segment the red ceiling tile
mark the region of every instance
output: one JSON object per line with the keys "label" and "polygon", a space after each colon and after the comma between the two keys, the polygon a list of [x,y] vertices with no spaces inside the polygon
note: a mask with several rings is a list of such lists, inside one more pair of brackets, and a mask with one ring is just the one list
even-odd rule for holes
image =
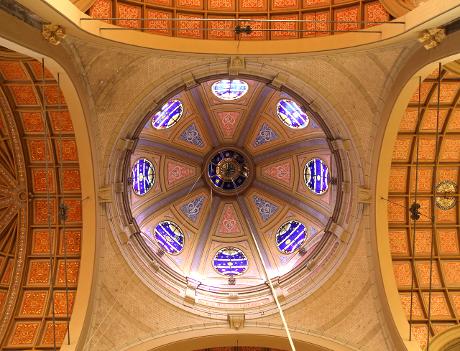
{"label": "red ceiling tile", "polygon": [[164,11],[151,9],[147,9],[147,18],[153,18],[157,20],[153,20],[145,21],[146,28],[153,28],[149,31],[156,34],[168,35],[172,35],[172,22],[167,20],[172,18],[172,12],[168,11]]}
{"label": "red ceiling tile", "polygon": [[5,80],[28,80],[29,78],[20,62],[16,61],[0,61],[0,72]]}
{"label": "red ceiling tile", "polygon": [[53,193],[56,191],[55,180],[55,174],[54,169],[38,168],[33,168],[31,174],[32,172],[32,185],[33,191],[39,193]]}
{"label": "red ceiling tile", "polygon": [[140,20],[127,20],[130,19],[142,18],[141,11],[141,7],[139,6],[130,5],[122,3],[117,3],[117,17],[122,19],[117,21],[117,25],[124,27],[133,28],[139,28],[143,25]]}
{"label": "red ceiling tile", "polygon": [[30,85],[10,85],[9,88],[16,104],[16,105],[23,106],[34,106],[38,105],[38,101],[34,88]]}
{"label": "red ceiling tile", "polygon": [[[286,22],[271,22],[271,29],[276,31],[271,31],[271,39],[277,40],[278,39],[287,39],[298,38],[298,34],[296,31],[298,28],[298,22]],[[299,19],[297,14],[290,15],[272,15],[270,19],[278,21],[284,20],[288,21],[291,20],[295,20],[295,21]]]}
{"label": "red ceiling tile", "polygon": [[[208,24],[209,28],[208,35],[208,39],[222,39],[231,40],[235,39],[234,26],[235,28],[235,22],[227,21],[209,21]],[[209,19],[216,18],[231,19],[235,17],[223,16],[208,16]]]}
{"label": "red ceiling tile", "polygon": [[20,311],[20,315],[27,316],[39,316],[43,315],[45,309],[45,305],[48,293],[47,291],[37,291],[31,290],[24,293],[21,305]]}
{"label": "red ceiling tile", "polygon": [[20,112],[20,116],[22,121],[23,128],[25,133],[39,133],[44,132],[44,128],[43,119],[42,113],[37,111],[38,112]]}
{"label": "red ceiling tile", "polygon": [[51,126],[53,130],[53,132],[57,134],[61,132],[72,132],[74,131],[72,122],[71,117],[69,111],[50,111],[49,114],[51,122]]}
{"label": "red ceiling tile", "polygon": [[203,38],[203,32],[199,29],[203,27],[203,21],[191,21],[191,19],[200,19],[204,17],[201,15],[191,15],[182,13],[178,13],[176,18],[183,19],[178,21],[177,25],[178,29],[177,32],[177,36],[181,37],[196,38]]}

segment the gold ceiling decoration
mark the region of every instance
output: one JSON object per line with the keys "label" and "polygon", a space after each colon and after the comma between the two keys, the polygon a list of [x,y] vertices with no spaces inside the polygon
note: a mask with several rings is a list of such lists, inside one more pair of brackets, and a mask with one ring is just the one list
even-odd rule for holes
{"label": "gold ceiling decoration", "polygon": [[[438,69],[430,75],[421,83],[420,95],[417,89],[402,118],[394,148],[389,184],[389,198],[388,209],[390,246],[393,260],[393,269],[401,300],[402,305],[412,326],[412,337],[418,341],[422,347],[426,346],[428,335],[434,336],[459,323],[460,313],[460,258],[458,188],[460,173],[460,109],[458,105],[460,97],[460,76],[442,68],[439,101],[439,116],[437,110],[438,92]],[[416,225],[415,240],[413,223],[408,210],[414,200],[416,189],[420,215]],[[419,166],[416,167],[417,159],[417,135],[419,135],[419,147],[418,152]],[[436,156],[436,135],[439,135],[438,155]],[[432,266],[430,261],[432,246],[434,244]],[[419,97],[421,102],[420,119],[418,112]],[[416,188],[416,168],[418,170],[418,183]],[[439,117],[439,129],[437,134],[436,129]],[[432,221],[433,212],[436,220]],[[431,304],[429,299],[431,289]]]}

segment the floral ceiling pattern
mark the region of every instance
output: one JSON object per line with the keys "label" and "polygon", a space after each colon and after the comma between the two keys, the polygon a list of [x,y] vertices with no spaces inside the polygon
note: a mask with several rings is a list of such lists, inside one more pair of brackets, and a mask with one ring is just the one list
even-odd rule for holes
{"label": "floral ceiling pattern", "polygon": [[[459,166],[460,162],[460,111],[458,104],[460,97],[460,76],[442,68],[439,101],[439,123],[437,118],[438,84],[438,69],[423,81],[419,94],[418,89],[412,98],[401,121],[398,134],[394,148],[389,186],[388,216],[389,220],[389,239],[393,260],[393,269],[403,308],[412,326],[413,337],[424,347],[427,342],[428,333],[433,336],[459,323],[460,313],[460,263],[458,187],[460,180]],[[413,221],[408,210],[414,201],[417,188],[417,201],[420,205],[420,218],[416,223],[415,243]],[[453,194],[439,193],[439,184],[452,183]],[[440,200],[452,198],[453,207],[446,209],[440,208]],[[417,134],[419,134],[418,153],[419,165],[418,176],[416,184]],[[439,135],[438,155],[436,155],[436,134],[437,124]],[[431,282],[432,292],[430,305],[429,293],[430,283],[430,270],[432,271]],[[418,110],[419,97],[421,102],[420,117]],[[433,196],[437,187],[437,196]]]}
{"label": "floral ceiling pattern", "polygon": [[[150,33],[187,38],[222,40],[274,40],[293,39],[328,35],[345,31],[364,29],[376,25],[368,22],[385,22],[392,18],[379,1],[355,0],[349,1],[335,0],[194,0],[153,0],[126,1],[122,0],[96,0],[88,12],[91,17],[98,18],[117,18],[104,21],[120,26],[144,31]],[[249,34],[235,34],[234,28],[238,22],[243,27],[249,25],[254,30]],[[262,22],[269,19],[277,21],[270,23]],[[242,19],[237,22],[231,21],[233,19]]]}
{"label": "floral ceiling pattern", "polygon": [[[55,343],[59,347],[64,340],[76,292],[80,258],[82,220],[80,174],[74,131],[65,100],[54,78],[45,68],[43,76],[40,62],[2,48],[0,52],[0,256],[0,343],[2,350],[30,350],[35,349],[52,350]],[[67,219],[65,223],[58,215],[58,204],[67,205]]]}

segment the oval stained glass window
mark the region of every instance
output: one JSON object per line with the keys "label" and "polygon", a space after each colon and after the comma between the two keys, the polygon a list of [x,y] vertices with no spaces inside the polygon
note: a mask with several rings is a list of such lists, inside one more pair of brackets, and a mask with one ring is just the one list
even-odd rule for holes
{"label": "oval stained glass window", "polygon": [[292,220],[287,222],[280,226],[277,232],[276,237],[276,246],[281,252],[286,254],[290,254],[298,250],[303,243],[306,239],[306,229],[305,225],[297,221]]}
{"label": "oval stained glass window", "polygon": [[320,158],[314,158],[306,163],[304,171],[304,180],[307,187],[314,193],[318,195],[324,194],[328,190],[330,179],[329,170],[326,164]]}
{"label": "oval stained glass window", "polygon": [[145,194],[153,187],[155,180],[155,172],[154,165],[148,160],[144,158],[141,158],[133,165],[132,170],[132,186],[133,190],[136,194],[141,196]]}
{"label": "oval stained glass window", "polygon": [[212,84],[211,89],[213,94],[220,99],[229,101],[232,100],[236,100],[240,98],[246,94],[249,88],[248,84],[244,81],[235,79],[231,80],[226,79],[222,80],[216,82]]}
{"label": "oval stained glass window", "polygon": [[182,116],[183,112],[183,105],[180,100],[174,99],[170,100],[162,106],[161,110],[154,114],[152,118],[152,126],[156,129],[166,129],[171,127],[177,123]]}
{"label": "oval stained glass window", "polygon": [[301,129],[307,127],[309,123],[309,118],[306,113],[302,111],[299,105],[295,102],[291,100],[287,99],[281,99],[277,104],[277,114],[281,121],[290,128],[295,129]]}
{"label": "oval stained glass window", "polygon": [[157,242],[168,254],[175,255],[179,254],[183,250],[184,246],[184,235],[182,231],[177,224],[171,221],[166,220],[157,224],[154,231],[154,236]]}
{"label": "oval stained glass window", "polygon": [[247,270],[248,266],[248,260],[243,251],[237,248],[233,247],[227,247],[219,250],[216,254],[213,260],[213,266],[216,271],[221,275],[230,276],[241,275]]}

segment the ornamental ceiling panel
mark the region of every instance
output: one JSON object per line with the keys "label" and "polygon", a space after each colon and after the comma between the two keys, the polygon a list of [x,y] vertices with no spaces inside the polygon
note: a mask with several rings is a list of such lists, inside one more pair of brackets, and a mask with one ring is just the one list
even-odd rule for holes
{"label": "ornamental ceiling panel", "polygon": [[[31,350],[36,349],[53,350],[55,338],[57,347],[63,342],[68,326],[77,287],[80,260],[82,215],[80,175],[76,143],[70,115],[64,97],[52,75],[38,61],[10,51],[0,50],[0,246],[0,311],[2,318],[0,325],[0,349],[5,350]],[[58,215],[58,206],[65,208],[66,218]],[[53,309],[55,320],[53,324]]]}
{"label": "ornamental ceiling panel", "polygon": [[[87,12],[91,17],[126,28],[130,28],[156,34],[199,39],[226,40],[264,40],[271,39],[275,40],[292,39],[338,34],[345,31],[365,29],[382,22],[387,22],[393,18],[386,10],[380,1],[374,0],[264,0],[178,0],[173,3],[171,0],[140,0],[135,2],[127,0],[96,0]],[[243,27],[250,26],[252,31],[248,34],[235,34],[235,28],[238,24]],[[270,23],[260,20],[276,20]],[[338,23],[330,23],[331,19]],[[232,20],[245,19],[238,21],[229,21]]]}
{"label": "ornamental ceiling panel", "polygon": [[[460,266],[458,225],[459,221],[458,192],[459,177],[460,141],[457,128],[460,123],[458,104],[460,96],[460,76],[443,68],[441,72],[435,71],[426,78],[414,94],[402,118],[394,150],[389,182],[388,216],[389,220],[389,239],[394,272],[403,307],[411,326],[412,336],[423,348],[433,336],[458,324],[459,319],[458,300],[460,289]],[[409,210],[415,199],[420,206],[420,217],[416,222],[412,219]],[[438,88],[440,93],[438,110]]]}

